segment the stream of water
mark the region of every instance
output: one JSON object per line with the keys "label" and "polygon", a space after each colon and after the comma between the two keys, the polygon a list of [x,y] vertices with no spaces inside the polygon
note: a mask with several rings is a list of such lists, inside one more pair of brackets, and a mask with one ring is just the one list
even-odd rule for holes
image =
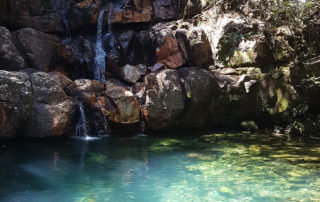
{"label": "stream of water", "polygon": [[96,54],[94,59],[95,63],[94,76],[95,79],[102,82],[106,82],[105,75],[105,61],[106,53],[103,47],[102,34],[104,14],[104,9],[101,9],[101,11],[99,13],[97,24],[97,32],[95,50],[95,54]]}
{"label": "stream of water", "polygon": [[29,140],[0,143],[0,201],[4,202],[15,201],[19,202],[28,201],[44,202],[55,201],[67,202],[120,201],[124,202],[129,201],[238,201],[320,201],[320,144],[318,140],[292,140],[267,134],[223,133],[199,134],[190,137],[188,133],[178,137],[163,133],[164,137],[141,136],[121,138],[110,137],[97,141],[88,142],[73,140],[62,141],[46,140],[39,141]]}

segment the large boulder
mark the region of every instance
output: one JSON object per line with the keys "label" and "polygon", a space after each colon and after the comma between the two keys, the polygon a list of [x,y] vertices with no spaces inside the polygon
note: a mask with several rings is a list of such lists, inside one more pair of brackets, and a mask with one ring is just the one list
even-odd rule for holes
{"label": "large boulder", "polygon": [[14,137],[21,132],[23,126],[30,116],[32,104],[32,89],[30,81],[30,77],[25,73],[21,72],[11,72],[0,70],[0,132],[0,137]]}
{"label": "large boulder", "polygon": [[186,94],[186,102],[185,111],[182,117],[181,122],[181,127],[192,128],[203,128],[207,126],[210,114],[210,107],[214,104],[211,102],[216,102],[218,98],[218,92],[219,88],[212,74],[206,70],[192,67],[188,68],[181,68],[178,70],[183,89]]}
{"label": "large boulder", "polygon": [[23,135],[30,137],[50,137],[65,136],[69,136],[73,135],[74,120],[75,116],[76,109],[76,105],[64,92],[62,83],[52,78],[50,74],[43,72],[35,72],[30,75],[30,80],[32,84],[33,98],[33,104],[31,109],[31,113],[30,117],[24,126]]}
{"label": "large boulder", "polygon": [[97,104],[101,109],[102,112],[108,119],[110,121],[117,124],[134,124],[139,122],[140,116],[140,109],[139,102],[135,98],[134,94],[131,91],[127,90],[125,86],[118,82],[111,80],[112,81],[107,81],[106,86],[106,91],[102,94],[105,96],[100,97]]}
{"label": "large boulder", "polygon": [[23,54],[28,65],[32,68],[43,71],[48,71],[58,66],[62,59],[59,54],[64,51],[64,45],[62,44],[57,36],[48,34],[35,30],[31,28],[24,28],[13,32],[13,34],[15,39],[16,45]]}
{"label": "large boulder", "polygon": [[24,69],[25,64],[23,59],[18,51],[15,46],[10,32],[7,28],[3,27],[0,26],[0,69],[8,70],[12,71]]}
{"label": "large boulder", "polygon": [[35,73],[30,74],[33,91],[33,95],[35,99],[36,102],[50,104],[56,104],[68,99],[68,98],[64,91],[61,87],[61,83],[55,82],[57,81],[52,78],[51,78],[50,74],[43,72],[35,72]]}
{"label": "large boulder", "polygon": [[97,97],[105,90],[105,84],[100,82],[96,80],[83,79],[80,79],[76,80],[67,87],[67,94],[74,98],[80,102],[83,102],[92,107],[93,107],[96,101],[97,101]]}
{"label": "large boulder", "polygon": [[23,132],[25,136],[30,137],[51,137],[72,136],[73,134],[75,124],[74,121],[74,116],[77,108],[75,103],[69,99],[56,104],[51,104],[37,103],[33,105],[30,119],[27,124]]}
{"label": "large boulder", "polygon": [[145,99],[140,99],[145,101],[142,105],[142,110],[144,118],[148,128],[153,130],[162,129],[168,129],[174,127],[176,123],[181,117],[185,109],[185,95],[181,86],[178,72],[175,70],[166,69],[159,72],[153,73],[148,74],[145,78]]}

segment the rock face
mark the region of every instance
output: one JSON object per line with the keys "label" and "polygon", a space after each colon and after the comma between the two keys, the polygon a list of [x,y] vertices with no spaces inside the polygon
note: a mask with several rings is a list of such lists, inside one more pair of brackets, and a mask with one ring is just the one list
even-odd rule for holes
{"label": "rock face", "polygon": [[11,72],[0,70],[0,109],[1,113],[0,120],[0,137],[14,137],[18,136],[39,137],[47,137],[72,135],[74,127],[74,116],[76,108],[74,103],[64,92],[59,83],[52,79],[49,74],[42,72],[35,72],[30,75],[24,72]]}
{"label": "rock face", "polygon": [[186,95],[186,104],[184,113],[181,120],[181,127],[192,128],[202,128],[207,127],[209,123],[210,110],[213,110],[211,106],[215,104],[214,102],[217,102],[219,88],[212,74],[206,70],[197,68],[189,67],[191,68],[182,68],[178,70],[182,86],[184,91]]}
{"label": "rock face", "polygon": [[185,107],[185,96],[181,87],[178,72],[175,70],[171,70],[167,69],[156,73],[152,73],[148,74],[145,78],[146,89],[145,90],[145,102],[142,106],[142,112],[148,128],[155,129],[153,130],[170,128],[174,127],[176,121],[180,119],[184,111]]}
{"label": "rock face", "polygon": [[33,68],[43,71],[48,71],[52,68],[58,65],[59,59],[58,53],[63,49],[63,45],[60,42],[59,38],[53,35],[43,33],[33,29],[29,28],[25,28],[17,31],[13,33],[15,39],[16,45],[23,53],[28,65]]}
{"label": "rock face", "polygon": [[[73,134],[74,126],[79,118],[79,105],[87,117],[87,125],[89,134],[105,133],[108,119],[112,131],[122,128],[124,133],[131,129],[161,130],[195,128],[241,127],[248,130],[255,130],[270,126],[290,124],[291,132],[299,129],[304,117],[294,124],[290,118],[304,105],[316,121],[320,115],[319,57],[300,63],[293,62],[294,37],[287,27],[279,27],[267,31],[257,13],[249,13],[247,1],[220,1],[216,2],[193,0],[183,1],[177,0],[48,0],[10,1],[0,1],[0,24],[10,28],[0,27],[0,69],[19,72],[0,71],[0,137],[28,136],[33,137],[54,137],[69,136]],[[95,59],[102,47],[105,53],[104,61],[106,69],[106,83],[92,80],[95,69]],[[104,11],[101,27],[101,47],[97,42],[97,22],[100,11]],[[307,97],[307,104],[298,102],[299,96]],[[298,44],[299,51],[304,51],[305,45]],[[191,19],[175,20],[183,16]],[[214,8],[208,8],[214,2]]]}
{"label": "rock face", "polygon": [[76,106],[74,102],[67,96],[62,88],[61,83],[56,82],[48,73],[40,72],[35,72],[30,75],[32,85],[33,93],[33,104],[31,110],[31,115],[25,126],[24,135],[30,137],[46,137],[69,136],[73,134],[75,122],[74,124],[74,115],[76,110]]}
{"label": "rock face", "polygon": [[45,1],[37,0],[32,1],[0,1],[0,24],[3,24],[9,27],[22,28],[27,27],[31,27],[38,30],[46,32],[65,32],[64,16],[72,1],[74,0]]}
{"label": "rock face", "polygon": [[7,28],[3,27],[0,27],[0,69],[9,70],[13,71],[18,70],[24,69],[25,64],[23,59],[18,51],[15,46],[10,32]]}
{"label": "rock face", "polygon": [[25,136],[32,137],[59,137],[65,135],[72,136],[73,134],[75,124],[73,119],[76,110],[76,106],[74,102],[69,99],[64,101],[57,104],[51,104],[37,103],[33,105],[30,120],[27,124],[24,132]]}
{"label": "rock face", "polygon": [[26,73],[18,72],[11,72],[0,70],[0,137],[14,137],[17,133],[21,132],[22,126],[24,126],[29,117],[31,112],[32,102],[32,90],[31,86],[30,77]]}
{"label": "rock face", "polygon": [[119,124],[133,124],[139,122],[140,114],[140,107],[138,102],[132,92],[128,90],[121,84],[113,81],[107,81],[106,86],[106,90],[103,94],[104,96],[100,98],[97,104],[101,106],[101,110],[104,115],[107,116],[109,121]]}

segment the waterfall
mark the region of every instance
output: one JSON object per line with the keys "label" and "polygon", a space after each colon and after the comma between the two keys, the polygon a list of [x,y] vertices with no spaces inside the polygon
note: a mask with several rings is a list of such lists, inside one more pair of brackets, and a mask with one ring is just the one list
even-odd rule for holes
{"label": "waterfall", "polygon": [[83,105],[81,104],[83,103],[78,103],[79,108],[80,112],[80,118],[76,127],[76,134],[75,132],[76,137],[83,137],[85,139],[89,137],[87,130],[86,119],[86,117]]}
{"label": "waterfall", "polygon": [[87,128],[86,115],[82,103],[78,103],[79,108],[80,112],[80,118],[77,124],[75,134],[75,138],[77,138],[81,140],[88,141],[100,139],[99,137],[95,137],[89,136]]}
{"label": "waterfall", "polygon": [[101,9],[101,10],[98,17],[97,28],[97,36],[95,48],[96,55],[95,56],[95,60],[94,79],[95,79],[101,82],[106,82],[105,75],[105,61],[106,53],[103,48],[102,39],[102,31],[103,23],[104,9]]}
{"label": "waterfall", "polygon": [[103,47],[103,41],[106,37],[105,36],[108,36],[112,34],[111,18],[113,6],[111,3],[108,6],[108,23],[107,32],[104,37],[103,36],[103,22],[105,10],[104,8],[100,10],[97,23],[97,33],[95,49],[96,54],[94,60],[95,64],[94,71],[94,79],[95,79],[101,82],[106,82],[105,76],[106,68],[105,63],[105,59],[107,55]]}

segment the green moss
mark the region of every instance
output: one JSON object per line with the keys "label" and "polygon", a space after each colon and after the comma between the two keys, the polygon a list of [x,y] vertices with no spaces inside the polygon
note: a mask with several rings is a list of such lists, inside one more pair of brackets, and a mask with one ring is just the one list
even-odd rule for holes
{"label": "green moss", "polygon": [[237,50],[238,51],[235,51],[232,57],[229,61],[228,65],[230,66],[237,67],[250,64],[254,64],[255,62],[256,54],[252,51],[247,51],[245,52]]}

